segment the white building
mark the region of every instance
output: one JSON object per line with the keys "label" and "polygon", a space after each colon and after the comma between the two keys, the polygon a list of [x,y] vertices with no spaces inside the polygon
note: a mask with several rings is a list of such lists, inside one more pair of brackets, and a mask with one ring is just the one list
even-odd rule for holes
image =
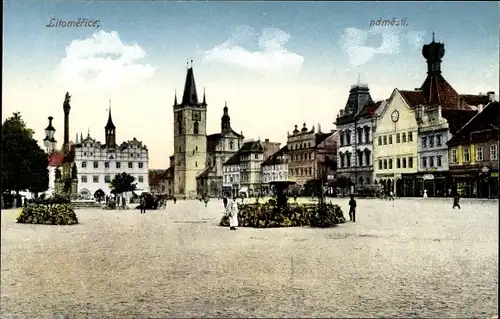
{"label": "white building", "polygon": [[108,196],[111,192],[110,183],[117,174],[125,172],[133,176],[137,185],[136,195],[145,192],[149,192],[148,167],[149,160],[147,147],[135,138],[118,146],[116,143],[116,128],[113,124],[110,107],[108,120],[105,131],[106,144],[102,144],[98,141],[90,136],[90,132],[84,140],[80,135],[80,141],[77,141],[75,151],[75,162],[78,172],[78,195],[84,198],[93,198],[96,191],[100,189]]}
{"label": "white building", "polygon": [[240,189],[240,162],[239,153],[236,153],[228,159],[223,165],[223,188],[225,191],[226,195],[237,196]]}
{"label": "white building", "polygon": [[262,185],[266,194],[270,193],[271,188],[269,184],[270,182],[279,181],[288,181],[288,154],[287,156],[288,146],[286,145],[275,153],[270,156],[261,164],[262,174]]}

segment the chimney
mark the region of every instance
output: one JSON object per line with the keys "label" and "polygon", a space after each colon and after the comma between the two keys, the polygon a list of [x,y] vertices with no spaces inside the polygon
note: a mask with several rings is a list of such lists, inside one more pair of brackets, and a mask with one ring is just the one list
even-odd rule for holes
{"label": "chimney", "polygon": [[488,93],[487,91],[488,98],[489,96],[489,101],[494,101],[495,99],[495,92],[493,91],[489,91]]}

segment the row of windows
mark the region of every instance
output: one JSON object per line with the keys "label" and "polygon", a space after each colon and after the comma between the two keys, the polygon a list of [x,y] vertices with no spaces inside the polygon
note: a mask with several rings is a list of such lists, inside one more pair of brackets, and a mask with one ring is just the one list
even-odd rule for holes
{"label": "row of windows", "polygon": [[[100,181],[100,176],[98,175],[93,175],[92,178],[93,183],[99,183]],[[111,175],[105,175],[104,178],[104,182],[109,183],[112,181]],[[82,183],[86,183],[88,182],[88,178],[86,175],[82,175],[81,177],[81,181]],[[144,181],[144,177],[142,176],[138,176],[138,181],[139,183],[143,183]]]}
{"label": "row of windows", "polygon": [[432,148],[435,146],[442,146],[442,134],[438,134],[434,136],[423,136],[421,139],[421,144],[422,148],[428,148],[426,147]]}
{"label": "row of windows", "polygon": [[[370,166],[371,164],[371,153],[370,151],[367,151],[363,152],[358,152],[357,155],[358,166]],[[340,153],[339,152],[340,162],[340,167],[342,168],[347,167],[345,168],[351,167],[351,158],[352,154],[348,152],[344,153],[346,154]]]}
{"label": "row of windows", "polygon": [[[81,145],[84,147],[90,147],[90,148],[94,147],[94,144],[92,143],[85,143]],[[130,148],[132,149],[136,149],[139,147],[136,145],[131,145]],[[96,147],[100,147],[100,144],[96,144]]]}
{"label": "row of windows", "polygon": [[442,156],[438,156],[434,157],[435,156],[431,156],[427,157],[422,157],[421,160],[421,167],[424,168],[442,167]]}
{"label": "row of windows", "polygon": [[[93,167],[97,169],[98,167],[99,169],[99,162],[95,161],[93,163]],[[110,162],[104,162],[104,168],[108,169],[109,167],[110,169]],[[84,161],[81,164],[82,169],[87,167],[87,163],[88,162]],[[121,162],[115,162],[116,168],[119,169],[121,168]],[[138,168],[144,168],[144,163],[142,162],[138,162]],[[128,168],[132,169],[133,167],[133,162],[128,162]]]}
{"label": "row of windows", "polygon": [[[396,168],[413,168],[413,157],[410,157],[406,158],[397,158],[396,161]],[[393,159],[381,159],[379,160],[378,161],[378,169],[381,170],[389,169],[393,169]]]}
{"label": "row of windows", "polygon": [[[371,142],[370,137],[370,127],[366,126],[363,128],[357,128],[357,143],[360,144],[365,143],[369,143]],[[351,145],[351,130],[347,130],[345,132],[343,131],[339,131],[340,146],[347,146]],[[364,136],[364,140],[363,142],[363,138]]]}
{"label": "row of windows", "polygon": [[[396,143],[401,143],[412,142],[413,140],[413,132],[409,132],[407,133],[396,133]],[[378,138],[378,145],[384,145],[393,144],[393,134],[388,135],[379,136]]]}
{"label": "row of windows", "polygon": [[290,168],[289,171],[289,175],[292,176],[312,176],[312,167],[307,167],[305,168]]}
{"label": "row of windows", "polygon": [[296,149],[294,150],[305,148],[303,149],[308,148],[312,147],[310,142],[304,143],[306,142],[302,143],[290,144],[290,149],[292,150]]}
{"label": "row of windows", "polygon": [[[128,153],[129,157],[136,157],[136,158],[140,157],[141,154],[137,153]],[[90,153],[84,152],[83,151],[83,156],[87,156],[88,153],[89,156],[93,156],[94,154],[93,152],[88,152]],[[110,159],[112,159],[115,157],[112,155],[111,154]],[[104,155],[101,153],[100,154],[96,154],[96,155],[100,156]],[[124,155],[126,155],[125,153]]]}
{"label": "row of windows", "polygon": [[300,154],[293,154],[290,156],[291,160],[291,161],[295,161],[312,160],[314,158],[313,153],[302,153]]}
{"label": "row of windows", "polygon": [[230,175],[225,175],[224,178],[225,182],[228,183],[238,183],[239,181],[238,175],[234,175],[234,176],[232,175],[228,176]]}
{"label": "row of windows", "polygon": [[[489,160],[498,160],[498,145],[494,144],[490,146],[490,156]],[[468,147],[464,147],[462,153],[462,162],[471,162],[470,148]],[[476,147],[475,153],[476,157],[475,160],[478,161],[484,161],[484,152],[483,147]],[[458,163],[458,156],[457,149],[452,149],[451,152],[451,163]]]}
{"label": "row of windows", "polygon": [[289,178],[288,177],[286,173],[287,172],[279,172],[278,174],[274,173],[270,174],[265,174],[264,178],[264,182],[276,180],[277,177],[280,180]]}

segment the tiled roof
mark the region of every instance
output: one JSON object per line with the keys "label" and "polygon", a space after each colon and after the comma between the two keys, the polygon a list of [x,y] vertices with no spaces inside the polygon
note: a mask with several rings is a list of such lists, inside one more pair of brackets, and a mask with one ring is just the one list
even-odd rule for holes
{"label": "tiled roof", "polygon": [[48,161],[49,161],[48,165],[51,166],[57,167],[61,165],[64,159],[64,155],[63,154],[58,152],[54,152],[48,156]]}
{"label": "tiled roof", "polygon": [[331,133],[317,133],[315,137],[316,141],[315,142],[316,147],[333,134],[335,133],[333,132],[329,132]]}
{"label": "tiled roof", "polygon": [[166,179],[167,177],[166,173],[167,171],[168,170],[160,169],[158,170],[149,170],[148,174],[149,176],[149,184],[152,185],[159,185],[161,181]]}
{"label": "tiled roof", "polygon": [[472,106],[477,106],[481,104],[483,105],[487,105],[490,101],[488,95],[474,95],[466,94],[463,94],[459,95],[459,100],[463,100],[467,105]]}
{"label": "tiled roof", "polygon": [[370,103],[368,104],[359,112],[358,117],[369,116],[374,115],[378,109],[382,104],[383,101],[377,101],[379,102]]}
{"label": "tiled roof", "polygon": [[285,146],[267,158],[261,165],[265,166],[268,165],[273,165],[277,163],[278,159],[278,157],[283,155],[287,153],[288,151],[288,147],[286,144]]}
{"label": "tiled roof", "polygon": [[205,168],[200,174],[198,174],[196,178],[206,178],[209,174],[211,170],[211,167],[209,167]]}
{"label": "tiled roof", "polygon": [[421,91],[415,91],[399,90],[399,92],[404,99],[406,103],[411,107],[409,108],[413,108],[419,105],[426,105],[427,103],[424,93]]}
{"label": "tiled roof", "polygon": [[428,75],[426,79],[422,85],[420,89],[424,94],[427,101],[427,105],[434,106],[440,105],[444,108],[450,108],[455,109],[460,107],[458,100],[458,94],[455,90],[444,78],[441,74],[434,74],[432,75]]}
{"label": "tiled roof", "polygon": [[454,134],[466,124],[473,117],[478,113],[472,110],[450,109],[442,109],[442,117],[446,119],[449,125],[450,134]]}
{"label": "tiled roof", "polygon": [[240,151],[238,151],[229,158],[223,165],[238,165],[240,162]]}
{"label": "tiled roof", "polygon": [[491,130],[498,130],[498,127],[500,127],[500,116],[499,112],[500,110],[498,101],[493,101],[484,107],[484,109],[473,117],[460,129],[457,132],[447,144],[450,145],[456,145],[464,142],[470,140],[470,133],[478,130],[484,128]]}
{"label": "tiled roof", "polygon": [[247,141],[249,142],[245,142],[238,152],[241,153],[256,153],[263,152],[263,146],[261,142],[259,141]]}

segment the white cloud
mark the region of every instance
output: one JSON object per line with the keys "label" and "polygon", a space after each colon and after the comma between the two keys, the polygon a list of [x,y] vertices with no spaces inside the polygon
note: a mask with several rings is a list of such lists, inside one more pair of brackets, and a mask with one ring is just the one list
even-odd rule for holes
{"label": "white cloud", "polygon": [[128,45],[123,43],[120,38],[118,32],[114,31],[108,32],[104,31],[100,31],[93,34],[92,36],[82,40],[73,40],[66,48],[66,55],[55,70],[54,79],[59,85],[63,85],[69,89],[77,90],[78,89],[87,90],[93,88],[102,88],[107,89],[124,85],[132,85],[140,83],[153,76],[155,72],[155,68],[148,64],[143,64],[136,62],[146,56],[146,52],[137,44],[132,44]]}
{"label": "white cloud", "polygon": [[426,34],[426,32],[424,31],[410,31],[406,36],[407,39],[410,46],[415,49],[421,49],[424,43],[424,38]]}
{"label": "white cloud", "polygon": [[248,26],[243,25],[238,27],[233,30],[233,35],[226,41],[205,52],[204,59],[208,62],[215,62],[238,67],[248,70],[260,72],[264,74],[296,74],[300,72],[304,59],[301,55],[288,51],[284,46],[291,38],[290,34],[276,28],[269,28],[263,29],[258,39],[258,46],[262,49],[259,51],[252,51],[245,48],[238,44],[245,40],[255,40],[257,35],[254,29]]}
{"label": "white cloud", "polygon": [[[359,66],[368,62],[377,54],[390,55],[401,53],[401,40],[406,39],[412,48],[421,48],[425,32],[419,31],[409,31],[408,33],[404,34],[401,28],[395,28],[375,26],[368,30],[364,30],[353,28],[346,28],[341,36],[340,45],[347,55],[352,66]],[[380,35],[382,38],[382,42],[379,47],[365,45],[369,38],[376,35]]]}

